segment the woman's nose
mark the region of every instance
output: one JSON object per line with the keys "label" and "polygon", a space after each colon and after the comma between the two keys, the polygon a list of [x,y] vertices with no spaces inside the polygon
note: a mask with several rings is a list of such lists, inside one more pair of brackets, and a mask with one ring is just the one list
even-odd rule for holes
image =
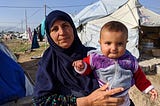
{"label": "woman's nose", "polygon": [[64,32],[63,28],[59,28],[59,35],[63,35],[64,33]]}

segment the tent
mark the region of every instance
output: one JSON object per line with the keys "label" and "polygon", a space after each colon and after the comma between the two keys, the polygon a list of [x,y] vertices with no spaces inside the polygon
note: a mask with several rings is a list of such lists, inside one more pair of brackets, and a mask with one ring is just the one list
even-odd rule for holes
{"label": "tent", "polygon": [[[23,70],[21,66],[17,63],[17,59],[16,57],[3,42],[0,42],[0,75],[0,83],[2,86],[0,88],[0,105],[11,101],[14,100],[16,100],[22,97],[27,97],[32,96],[33,92],[34,83],[33,82],[29,74]],[[25,90],[24,92],[23,88],[24,86]]]}
{"label": "tent", "polygon": [[14,53],[11,52],[6,45],[2,42],[0,42],[0,50],[1,50],[5,53],[15,61],[17,62],[17,58],[14,54]]}
{"label": "tent", "polygon": [[[149,10],[144,7],[136,0],[131,0],[125,1],[127,0],[114,1],[114,2],[111,0],[101,0],[85,8],[79,13],[74,17],[74,19],[76,26],[78,30],[78,34],[83,44],[84,44],[87,46],[93,46],[99,48],[98,40],[99,38],[99,33],[100,29],[106,22],[111,21],[119,21],[123,23],[127,26],[129,33],[128,41],[127,46],[126,48],[137,58],[139,58],[140,54],[139,47],[140,36],[139,38],[141,27],[141,26],[153,28],[156,27],[160,28],[160,20],[160,15],[153,12]],[[104,12],[99,9],[101,7],[95,7],[94,11],[92,11],[93,5],[99,4],[99,6],[102,6],[101,3],[103,3],[103,8],[107,9],[106,10],[106,11],[111,10],[108,12]],[[84,17],[79,17],[83,15]],[[101,13],[102,11],[103,13],[103,14]],[[87,15],[84,14],[86,13]],[[94,15],[95,13],[95,17]]]}

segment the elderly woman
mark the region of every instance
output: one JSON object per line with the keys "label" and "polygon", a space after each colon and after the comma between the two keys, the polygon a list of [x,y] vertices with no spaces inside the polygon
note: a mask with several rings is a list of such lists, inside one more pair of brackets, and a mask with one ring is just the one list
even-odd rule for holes
{"label": "elderly woman", "polygon": [[110,96],[114,94],[122,91],[124,89],[122,88],[118,88],[110,90],[111,91],[106,90],[108,86],[107,84],[100,88],[98,87],[98,83],[93,74],[86,76],[82,76],[78,74],[74,71],[74,67],[72,67],[72,62],[78,59],[80,59],[86,56],[88,51],[94,48],[85,47],[81,42],[78,37],[76,29],[74,24],[71,18],[67,13],[57,10],[55,10],[50,13],[46,18],[45,24],[46,32],[49,44],[50,44],[49,48],[44,52],[43,56],[40,61],[39,64],[38,70],[36,74],[36,80],[35,85],[34,96],[33,101],[35,105],[51,105],[60,106],[58,105],[67,106],[102,106],[104,105],[111,106],[109,105],[116,106],[120,104],[125,100],[122,98],[115,98]]}

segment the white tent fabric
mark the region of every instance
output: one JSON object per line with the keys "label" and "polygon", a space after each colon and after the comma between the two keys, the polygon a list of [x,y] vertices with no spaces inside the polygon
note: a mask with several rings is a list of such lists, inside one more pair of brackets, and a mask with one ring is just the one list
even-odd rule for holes
{"label": "white tent fabric", "polygon": [[150,27],[155,26],[153,27],[158,26],[159,28],[160,24],[160,15],[156,13],[154,13],[154,12],[143,7],[142,7],[140,8],[139,8],[140,22],[141,25],[144,26],[148,26]]}
{"label": "white tent fabric", "polygon": [[[119,21],[126,25],[128,29],[129,33],[128,41],[127,46],[126,48],[137,58],[139,58],[139,51],[137,47],[138,46],[139,38],[139,24],[146,26],[160,26],[159,21],[160,23],[160,20],[156,20],[159,19],[160,19],[160,15],[156,14],[149,10],[144,8],[137,0],[129,0],[129,1],[119,7],[117,10],[110,14],[106,14],[106,16],[96,19],[98,18],[96,18],[93,20],[83,24],[82,30],[78,33],[83,44],[84,44],[87,46],[99,47],[98,41],[99,37],[100,28],[107,22],[112,21]],[[114,1],[114,3],[116,2],[118,1]],[[81,10],[84,11],[86,10]],[[112,0],[111,2],[113,2]],[[107,7],[107,4],[106,5]],[[140,22],[142,23],[139,23]]]}
{"label": "white tent fabric", "polygon": [[114,0],[99,0],[99,1],[92,4],[88,6],[78,13],[73,19],[76,26],[77,27],[88,22],[89,21],[105,16],[112,13],[113,12],[120,6],[126,2],[128,1],[126,0],[118,0],[115,2],[112,1]]}

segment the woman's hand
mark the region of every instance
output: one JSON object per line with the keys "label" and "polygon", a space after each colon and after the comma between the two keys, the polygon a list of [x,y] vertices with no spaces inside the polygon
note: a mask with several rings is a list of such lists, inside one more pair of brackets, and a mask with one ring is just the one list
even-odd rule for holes
{"label": "woman's hand", "polygon": [[110,90],[105,90],[108,88],[108,84],[105,85],[91,93],[91,94],[85,97],[79,98],[77,100],[77,106],[117,106],[123,103],[125,101],[123,100],[125,99],[121,98],[112,97],[110,96],[123,91],[123,88],[117,88]]}

